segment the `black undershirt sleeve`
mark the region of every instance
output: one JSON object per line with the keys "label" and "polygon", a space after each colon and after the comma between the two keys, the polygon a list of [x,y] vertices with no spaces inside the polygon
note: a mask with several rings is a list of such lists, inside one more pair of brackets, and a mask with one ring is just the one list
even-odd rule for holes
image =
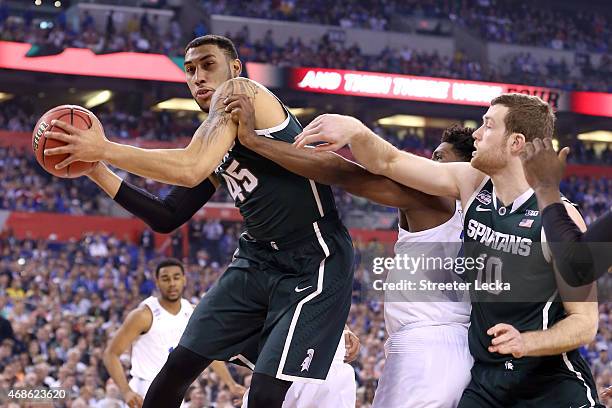
{"label": "black undershirt sleeve", "polygon": [[612,217],[612,213],[608,211],[592,223],[584,234],[570,217],[563,203],[556,203],[546,207],[542,213],[543,225],[556,266],[562,276],[570,286],[582,286],[593,282],[606,273],[612,264]]}
{"label": "black undershirt sleeve", "polygon": [[172,186],[168,195],[162,199],[123,180],[114,200],[128,211],[141,219],[155,231],[161,233],[170,233],[187,221],[211,198],[215,191],[215,185],[207,178],[195,187]]}

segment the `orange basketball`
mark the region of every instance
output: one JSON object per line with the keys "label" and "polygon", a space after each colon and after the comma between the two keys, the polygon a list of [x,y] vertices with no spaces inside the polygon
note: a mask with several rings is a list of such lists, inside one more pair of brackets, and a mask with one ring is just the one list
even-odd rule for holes
{"label": "orange basketball", "polygon": [[60,132],[65,133],[62,129],[51,125],[51,120],[60,120],[81,129],[89,129],[92,125],[92,117],[95,117],[93,113],[83,107],[76,105],[63,105],[54,108],[48,111],[40,118],[35,127],[32,136],[32,146],[38,162],[46,171],[58,177],[65,178],[75,178],[87,174],[97,163],[77,161],[60,170],[55,169],[55,165],[66,159],[68,155],[44,156],[44,150],[57,147],[64,146],[65,143],[52,139],[48,139],[44,136],[44,132],[49,131]]}

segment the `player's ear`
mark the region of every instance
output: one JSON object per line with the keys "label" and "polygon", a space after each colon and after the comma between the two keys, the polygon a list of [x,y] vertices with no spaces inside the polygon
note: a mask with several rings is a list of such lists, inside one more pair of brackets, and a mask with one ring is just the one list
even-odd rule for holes
{"label": "player's ear", "polygon": [[233,59],[230,64],[230,68],[232,72],[232,78],[235,78],[240,76],[242,72],[242,62],[238,59]]}
{"label": "player's ear", "polygon": [[510,148],[514,151],[518,152],[522,150],[527,142],[525,135],[521,133],[513,133],[510,138],[511,140]]}

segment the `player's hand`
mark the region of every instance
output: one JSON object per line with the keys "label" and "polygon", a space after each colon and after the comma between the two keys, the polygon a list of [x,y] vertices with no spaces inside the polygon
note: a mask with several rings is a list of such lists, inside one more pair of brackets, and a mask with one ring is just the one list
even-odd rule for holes
{"label": "player's hand", "polygon": [[104,160],[104,154],[106,150],[106,144],[109,142],[105,135],[102,125],[97,118],[90,116],[92,120],[92,127],[86,130],[77,128],[63,121],[53,120],[51,124],[65,131],[67,133],[57,132],[45,132],[45,137],[67,143],[67,145],[50,149],[46,149],[44,153],[47,156],[70,154],[65,160],[56,165],[56,169],[61,169],[76,161],[94,162]]}
{"label": "player's hand", "polygon": [[143,398],[138,394],[137,393],[130,389],[129,391],[124,394],[124,399],[129,408],[141,408],[143,404]]}
{"label": "player's hand", "polygon": [[602,397],[607,398],[612,397],[612,386],[610,386],[603,390],[601,394]]}
{"label": "player's hand", "polygon": [[229,385],[228,388],[233,397],[242,399],[246,391],[245,387],[237,383],[231,385]]}
{"label": "player's hand", "polygon": [[344,363],[350,363],[356,359],[360,349],[360,341],[358,337],[351,331],[345,330],[344,335],[345,344],[346,348],[346,353],[344,359]]}
{"label": "player's hand", "polygon": [[224,102],[226,105],[225,111],[231,114],[231,118],[238,126],[238,130],[237,135],[241,143],[248,147],[257,135],[255,131],[255,113],[252,101],[245,95],[234,95],[225,99]]}
{"label": "player's hand", "polygon": [[358,119],[348,116],[333,114],[323,114],[314,119],[308,126],[306,126],[300,134],[296,136],[295,141],[293,145],[299,148],[303,148],[307,145],[315,143],[322,142],[315,147],[315,151],[335,151],[350,143],[353,137],[369,130]]}
{"label": "player's hand", "polygon": [[488,335],[494,337],[491,342],[491,346],[488,347],[488,351],[492,353],[496,352],[500,354],[510,354],[516,358],[520,358],[526,355],[527,349],[524,340],[524,336],[515,328],[512,325],[500,323],[490,328],[487,332]]}
{"label": "player's hand", "polygon": [[246,388],[238,383],[235,383],[227,386],[233,398],[232,402],[233,402],[234,406],[242,406],[243,402],[243,398],[246,392]]}
{"label": "player's hand", "polygon": [[530,186],[535,190],[542,188],[549,188],[557,190],[565,171],[566,163],[566,159],[569,153],[569,148],[565,147],[557,154],[554,149],[551,138],[547,138],[541,139],[537,138],[527,143],[520,154],[520,158],[522,163],[526,179]]}

